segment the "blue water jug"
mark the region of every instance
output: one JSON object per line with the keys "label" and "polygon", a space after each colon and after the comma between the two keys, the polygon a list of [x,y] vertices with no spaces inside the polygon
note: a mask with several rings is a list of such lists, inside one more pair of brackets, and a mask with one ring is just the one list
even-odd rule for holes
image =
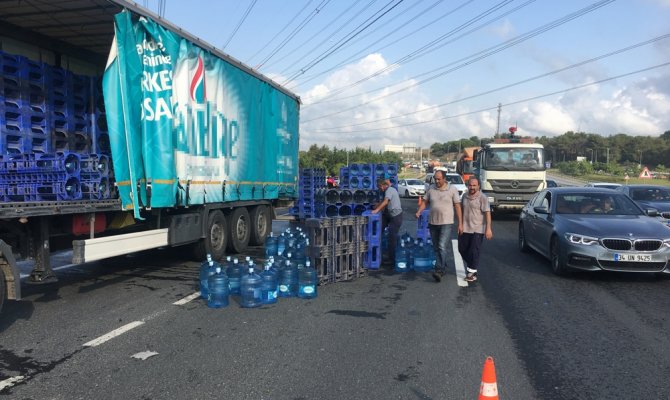
{"label": "blue water jug", "polygon": [[278,245],[278,238],[274,236],[272,232],[266,237],[265,244],[265,253],[266,257],[277,255]]}
{"label": "blue water jug", "polygon": [[262,304],[262,279],[254,270],[253,264],[250,264],[248,270],[248,274],[242,276],[240,286],[241,297],[240,298],[240,306],[246,308],[260,307]]}
{"label": "blue water jug", "polygon": [[299,270],[301,269],[305,266],[307,259],[305,247],[303,247],[303,244],[297,243],[296,244],[292,253],[293,262],[294,262]]}
{"label": "blue water jug", "polygon": [[428,256],[431,262],[432,267],[434,268],[436,263],[436,253],[431,239],[429,236],[426,241],[426,250],[428,254]]}
{"label": "blue water jug", "polygon": [[199,277],[200,281],[200,292],[202,298],[207,299],[209,291],[208,288],[208,279],[215,271],[215,267],[214,262],[210,254],[207,254],[207,259],[201,264],[200,269]]}
{"label": "blue water jug", "polygon": [[285,265],[280,269],[279,274],[279,297],[293,297],[297,295],[298,289],[298,271],[297,266],[290,261],[291,260],[286,260]]}
{"label": "blue water jug", "polygon": [[404,273],[410,271],[409,260],[408,262],[409,255],[405,246],[405,242],[403,240],[399,240],[399,245],[396,251],[396,261],[394,267],[394,272]]}
{"label": "blue water jug", "polygon": [[229,283],[227,275],[222,272],[222,268],[219,266],[215,268],[215,273],[209,277],[208,282],[209,288],[208,301],[207,305],[211,308],[219,308],[228,306],[229,302]]}
{"label": "blue water jug", "polygon": [[264,304],[272,304],[277,302],[278,292],[279,289],[278,276],[277,272],[271,269],[271,264],[269,263],[265,265],[265,269],[261,274],[262,283],[261,288],[261,299]]}
{"label": "blue water jug", "polygon": [[228,267],[226,271],[229,280],[230,292],[231,295],[240,295],[240,283],[243,272],[243,267],[239,263],[238,258],[233,258],[233,264]]}
{"label": "blue water jug", "polygon": [[298,297],[308,299],[317,298],[317,290],[318,280],[317,273],[315,269],[310,266],[310,261],[306,261],[306,262],[303,268],[298,271],[299,278]]}
{"label": "blue water jug", "polygon": [[427,272],[433,270],[433,264],[427,252],[423,242],[421,242],[416,250],[415,249],[414,255],[413,266],[415,271],[420,272]]}
{"label": "blue water jug", "polygon": [[285,232],[282,232],[278,238],[277,241],[277,255],[283,255],[286,249],[287,235]]}

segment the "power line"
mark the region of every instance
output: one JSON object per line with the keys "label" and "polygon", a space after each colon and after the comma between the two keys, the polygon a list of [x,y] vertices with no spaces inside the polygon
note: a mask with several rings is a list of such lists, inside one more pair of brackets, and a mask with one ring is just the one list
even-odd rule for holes
{"label": "power line", "polygon": [[324,7],[331,1],[329,0],[323,0],[315,9],[312,13],[301,22],[301,24],[292,31],[287,38],[286,38],[266,57],[259,63],[258,68],[260,68],[275,55],[279,51],[305,27],[321,10]]}
{"label": "power line", "polygon": [[[468,0],[455,8],[452,9],[418,28],[387,44],[368,52],[369,53],[378,53],[387,48],[401,41],[410,37],[436,23],[466,6],[475,0]],[[384,40],[389,38],[389,36],[385,36],[365,47],[339,63],[323,71],[304,77],[305,79],[301,80],[300,85],[303,85],[325,74],[343,66],[352,61],[362,54],[367,52],[368,49]],[[402,28],[408,25],[408,24],[432,9],[437,4],[441,2],[440,0],[427,8],[396,29],[393,33],[397,33]],[[309,97],[302,99],[307,101]]]}
{"label": "power line", "polygon": [[[526,98],[501,105],[505,107],[519,104],[576,90],[610,81],[659,68],[667,66],[670,66],[670,61],[664,63],[655,65],[654,66],[626,73],[596,81],[587,83],[569,88],[531,97]],[[339,131],[317,130],[313,130],[313,132],[326,133],[359,133],[393,129],[405,127],[421,125],[465,116],[477,114],[483,112],[498,109],[499,103],[494,106],[488,107],[472,111],[449,116],[442,117],[430,120],[394,126],[395,127],[383,127],[363,130],[349,131]]]}
{"label": "power line", "polygon": [[[335,91],[335,93],[328,96],[331,97],[349,88],[357,86],[364,82],[380,75],[414,59],[420,57],[440,48],[444,45],[436,47],[439,43],[469,26],[511,3],[514,0],[504,0],[457,27],[404,56],[385,67],[353,83]],[[528,2],[535,1],[536,0],[531,0]]]}
{"label": "power line", "polygon": [[[362,105],[366,105],[405,91],[423,84],[488,57],[527,40],[547,31],[553,29],[570,21],[586,14],[614,1],[615,0],[603,0],[563,17],[502,43],[461,59],[466,61],[448,70],[429,77],[418,82],[392,92],[374,98],[358,105],[327,114],[304,121],[309,122],[335,115],[358,108]],[[451,63],[444,66],[420,75],[420,76],[445,68],[454,63]],[[416,77],[410,78],[415,79]]]}
{"label": "power line", "polygon": [[670,33],[644,41],[610,52],[552,71],[525,79],[489,90],[448,102],[429,107],[412,112],[390,117],[353,124],[332,127],[328,130],[342,129],[359,126],[366,125],[373,123],[392,120],[405,117],[455,104],[472,99],[504,90],[546,77],[575,68],[616,55],[650,44],[657,42],[664,39],[670,38]]}
{"label": "power line", "polygon": [[241,26],[248,16],[255,5],[257,1],[258,0],[252,0],[241,19],[236,26],[228,39],[224,44],[221,49],[225,49],[230,42],[233,38]]}
{"label": "power line", "polygon": [[[333,31],[332,33],[324,35],[324,39],[311,49],[304,53],[308,55],[314,52],[327,41],[331,40],[334,34],[341,31],[367,9],[374,4],[376,0],[371,0],[359,11]],[[359,3],[352,2],[350,6],[344,10],[328,23],[321,31],[325,33],[326,29],[352,10]],[[299,45],[293,50],[276,61],[274,62],[277,63],[295,54],[298,49],[302,49],[305,45],[315,39],[318,36],[314,35],[309,38],[300,45]],[[304,59],[304,57],[297,59],[283,70],[279,74],[284,74],[287,70],[291,68],[296,64]]]}
{"label": "power line", "polygon": [[251,56],[248,58],[247,63],[251,65],[251,60],[268,47],[272,41],[277,38],[295,21],[297,17],[304,12],[314,0],[309,0],[300,10],[289,22],[285,24],[283,28],[276,34],[274,35],[273,39],[267,42],[264,46]]}
{"label": "power line", "polygon": [[[397,0],[396,4],[391,5],[392,1],[386,4],[378,13],[381,12],[381,15],[374,17],[374,16],[365,21],[364,23],[375,17],[371,22],[354,32],[352,32],[344,37],[347,39],[342,39],[336,44],[327,50],[290,77],[282,84],[284,84],[294,79],[315,66],[329,56],[335,51],[343,46],[355,37],[365,30],[400,4],[403,0]],[[390,6],[391,7],[382,12],[385,8]]]}

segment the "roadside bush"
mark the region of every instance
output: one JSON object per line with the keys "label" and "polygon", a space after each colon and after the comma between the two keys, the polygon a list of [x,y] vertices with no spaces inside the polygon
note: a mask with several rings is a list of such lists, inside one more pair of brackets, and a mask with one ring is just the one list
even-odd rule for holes
{"label": "roadside bush", "polygon": [[585,161],[569,161],[567,162],[562,162],[557,165],[560,172],[566,175],[577,176],[589,175],[593,173],[593,166],[589,162]]}

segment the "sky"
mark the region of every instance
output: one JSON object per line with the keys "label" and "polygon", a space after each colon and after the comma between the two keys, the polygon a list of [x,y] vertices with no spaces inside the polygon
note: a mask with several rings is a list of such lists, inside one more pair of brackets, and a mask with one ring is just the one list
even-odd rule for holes
{"label": "sky", "polygon": [[[484,139],[515,125],[522,136],[555,137],[570,131],[608,135],[657,136],[670,129],[670,0],[238,0],[164,0],[164,18],[284,86],[301,97],[300,149],[305,150],[314,144],[347,149],[362,147],[383,150],[384,145],[413,143],[420,147],[476,136]],[[145,0],[137,3],[157,13],[159,0]]]}

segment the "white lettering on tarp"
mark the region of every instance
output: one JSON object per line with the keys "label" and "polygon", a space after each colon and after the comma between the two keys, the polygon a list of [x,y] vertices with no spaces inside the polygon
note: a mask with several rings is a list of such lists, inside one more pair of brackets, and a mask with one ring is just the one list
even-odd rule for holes
{"label": "white lettering on tarp", "polygon": [[136,49],[138,54],[141,55],[146,51],[154,53],[157,50],[164,52],[165,48],[160,37],[158,42],[152,39],[149,40],[143,39],[142,43],[136,44]]}
{"label": "white lettering on tarp", "polygon": [[[168,118],[172,119],[172,105],[167,102],[171,102],[171,98],[155,97],[144,97],[142,105],[142,120],[155,121],[164,118]],[[145,93],[158,93],[172,89],[172,84],[171,71],[165,70],[161,71],[153,72],[144,71],[141,84],[142,88]]]}
{"label": "white lettering on tarp", "polygon": [[160,97],[155,98],[155,104],[154,102],[154,98],[146,97],[143,102],[142,113],[142,120],[154,121],[163,118],[167,118],[172,119],[172,115],[171,106],[167,104],[168,100],[164,98]]}
{"label": "white lettering on tarp", "polygon": [[167,70],[162,71],[154,72],[143,71],[142,86],[144,91],[151,92],[159,92],[172,89],[172,84],[171,71]]}
{"label": "white lettering on tarp", "polygon": [[171,56],[169,55],[158,54],[158,55],[147,56],[143,56],[143,64],[149,66],[159,66],[165,64],[171,64]]}

